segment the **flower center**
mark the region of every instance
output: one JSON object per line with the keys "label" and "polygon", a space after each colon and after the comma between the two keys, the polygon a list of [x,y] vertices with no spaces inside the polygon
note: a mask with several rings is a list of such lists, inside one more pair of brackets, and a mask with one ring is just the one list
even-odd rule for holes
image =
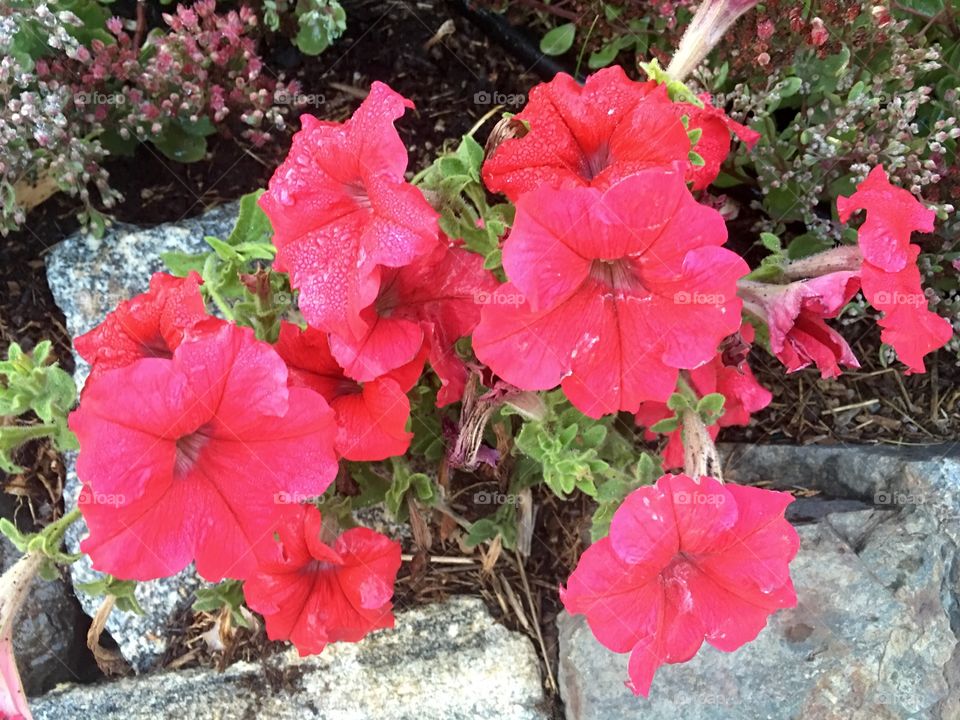
{"label": "flower center", "polygon": [[372,204],[366,188],[360,181],[356,181],[347,185],[345,189],[347,193],[362,210],[372,210]]}
{"label": "flower center", "polygon": [[176,450],[174,468],[174,477],[183,477],[197,464],[202,450],[210,440],[209,436],[204,433],[204,429],[202,427],[195,432],[180,438],[176,441]]}
{"label": "flower center", "polygon": [[587,180],[592,180],[610,165],[610,159],[609,144],[603,143],[590,153],[585,153],[586,164],[584,170],[584,175]]}
{"label": "flower center", "polygon": [[590,277],[604,286],[617,291],[629,291],[634,292],[646,290],[631,263],[626,259],[606,260],[597,259],[592,261],[590,272]]}
{"label": "flower center", "polygon": [[173,354],[163,337],[158,332],[155,336],[141,343],[145,356],[155,358],[172,359]]}

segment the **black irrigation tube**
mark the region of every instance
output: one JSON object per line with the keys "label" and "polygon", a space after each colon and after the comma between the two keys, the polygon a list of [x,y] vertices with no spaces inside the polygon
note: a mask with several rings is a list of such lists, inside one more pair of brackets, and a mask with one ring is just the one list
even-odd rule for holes
{"label": "black irrigation tube", "polygon": [[540,50],[535,40],[526,33],[512,26],[504,16],[479,7],[471,0],[447,0],[447,4],[457,13],[468,20],[486,35],[510,53],[525,66],[545,80],[550,80],[561,71],[574,76],[573,69],[552,57],[544,55]]}

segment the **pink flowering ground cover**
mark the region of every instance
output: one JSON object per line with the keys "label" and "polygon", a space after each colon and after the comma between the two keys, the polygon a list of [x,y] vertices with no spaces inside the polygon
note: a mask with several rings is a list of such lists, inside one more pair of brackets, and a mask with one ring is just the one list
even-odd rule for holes
{"label": "pink flowering ground cover", "polygon": [[[188,566],[262,616],[269,639],[289,641],[304,655],[393,627],[396,578],[428,561],[433,520],[441,535],[466,551],[483,544],[485,563],[508,551],[522,558],[520,501],[471,521],[459,510],[458,489],[485,484],[532,504],[534,496],[558,502],[580,493],[593,514],[570,534],[592,536],[556,592],[567,613],[584,615],[596,639],[613,653],[629,653],[627,687],[639,696],[655,693],[658,668],[690,660],[705,643],[731,653],[762,633],[771,615],[799,602],[789,572],[800,543],[786,516],[790,494],[724,482],[714,441],[722,428],[745,425],[774,399],[749,366],[764,351],[789,374],[813,365],[827,379],[860,366],[841,319],[859,297],[876,311],[882,337],[908,373],[925,372],[924,358],[950,341],[950,324],[927,308],[914,235],[931,231],[935,215],[877,166],[836,209],[836,224],[852,223],[856,239],[798,259],[776,250],[754,269],[731,247],[725,220],[708,190],[731,152],[750,152],[758,132],[669,80],[635,82],[613,67],[593,74],[582,85],[563,73],[533,89],[510,138],[499,136],[484,150],[470,135],[426,172],[412,175],[398,126],[415,105],[384,83],[376,81],[350,118],[338,123],[307,115],[264,193],[245,198],[236,229],[228,240],[211,239],[213,253],[152,278],[149,291],[123,303],[74,344],[93,369],[68,426],[79,442],[80,511],[88,529],[81,546],[95,569],[121,580],[143,581],[175,574]],[[353,510],[378,503],[414,529],[407,545],[359,522]],[[11,699],[0,711],[23,713]]]}

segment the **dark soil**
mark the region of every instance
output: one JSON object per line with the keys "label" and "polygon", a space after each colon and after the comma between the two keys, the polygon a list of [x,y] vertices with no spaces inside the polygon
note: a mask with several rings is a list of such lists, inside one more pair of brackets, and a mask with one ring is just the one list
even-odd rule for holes
{"label": "dark soil", "polygon": [[[417,104],[397,125],[411,153],[411,171],[424,167],[447,142],[460,137],[493,108],[483,94],[522,95],[541,78],[513,60],[440,0],[389,3],[370,0],[345,3],[349,25],[348,34],[320,58],[303,58],[285,44],[269,50],[269,71],[300,79],[303,92],[318,99],[309,111],[327,120],[342,120],[352,112],[373,80],[383,80]],[[755,351],[750,361],[762,383],[774,390],[774,402],[748,429],[731,429],[725,438],[753,442],[830,443],[861,442],[913,444],[938,442],[960,436],[960,379],[955,358],[942,353],[930,357],[928,374],[904,378],[899,369],[882,367],[878,359],[879,337],[873,324],[860,321],[845,330],[865,367],[836,381],[821,381],[813,370],[786,376],[777,362]],[[464,592],[482,595],[507,624],[528,634],[552,671],[556,668],[555,616],[559,610],[556,584],[567,575],[583,545],[581,529],[588,510],[582,501],[561,504],[546,492],[537,494],[533,547],[524,566],[513,552],[502,551],[498,559],[470,554],[471,565],[430,561],[428,557],[466,557],[451,528],[431,522],[434,538],[428,549],[408,547],[418,561],[405,564],[398,589],[397,606]],[[164,159],[150,146],[140,146],[133,157],[109,163],[112,184],[127,196],[112,213],[118,221],[148,225],[196,215],[210,207],[264,186],[289,145],[286,137],[271,147],[253,149],[230,139],[213,140],[206,160],[186,166]],[[72,370],[69,337],[47,286],[43,262],[48,249],[77,228],[75,202],[58,196],[31,213],[27,228],[0,241],[0,354],[13,340],[29,348],[44,338],[53,339],[60,364]],[[0,479],[5,490],[19,494],[44,521],[55,512],[63,479],[62,462],[42,442],[23,449],[18,460],[30,470],[23,476]],[[210,651],[198,637],[214,625],[215,618],[188,613],[183,619],[182,638],[169,659],[172,664],[221,663],[225,657],[255,659],[266,651],[262,633],[238,631],[225,653]],[[437,31],[452,19],[455,31],[437,40]]]}

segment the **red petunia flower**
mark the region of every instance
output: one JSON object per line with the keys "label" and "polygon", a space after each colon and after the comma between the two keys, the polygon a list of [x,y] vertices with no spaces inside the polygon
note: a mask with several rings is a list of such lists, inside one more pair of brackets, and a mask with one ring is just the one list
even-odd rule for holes
{"label": "red petunia flower", "polygon": [[[733,426],[745,426],[749,424],[751,414],[758,412],[768,406],[772,399],[772,394],[757,381],[749,366],[744,361],[737,366],[727,365],[721,352],[710,362],[689,372],[690,384],[699,397],[714,393],[720,393],[725,397],[724,412],[715,424],[708,427],[709,436],[715,440],[721,428]],[[635,416],[637,423],[648,428],[661,420],[671,417],[675,414],[665,403],[653,402],[643,402]],[[683,467],[684,453],[680,429],[668,434],[668,440],[663,452],[663,468]],[[752,343],[754,339],[754,328],[745,322],[740,329],[740,336],[745,343]],[[645,435],[650,440],[656,439],[656,434],[646,430]]]}
{"label": "red petunia flower", "polygon": [[935,213],[924,206],[908,191],[891,184],[882,166],[876,166],[850,197],[838,196],[837,203],[840,222],[847,222],[854,211],[862,209],[866,211],[866,218],[858,231],[858,241],[864,260],[887,272],[896,272],[905,268],[912,260],[910,256],[910,237],[912,232],[933,232]]}
{"label": "red petunia flower", "polygon": [[559,73],[550,82],[538,85],[531,90],[528,103],[515,119],[529,123],[529,132],[521,137],[505,140],[485,162],[483,168],[484,183],[492,192],[501,192],[515,203],[522,193],[547,185],[557,188],[591,186],[605,188],[640,170],[653,167],[669,167],[674,161],[688,162],[690,140],[666,93],[666,87],[651,81],[642,83],[630,80],[618,65],[593,73],[582,86],[567,74]]}
{"label": "red petunia flower", "polygon": [[342,124],[323,122],[306,114],[301,117],[303,128],[294,137],[289,155],[273,176],[259,203],[272,222],[277,253],[275,269],[289,271],[292,285],[300,290],[299,306],[309,324],[329,333],[347,327],[362,332],[361,311],[373,302],[379,289],[381,266],[398,267],[431,250],[437,242],[437,215],[417,188],[404,181],[408,153],[393,124],[412,103],[380,82],[373,82],[370,93],[351,118]]}
{"label": "red petunia flower", "polygon": [[74,340],[74,346],[81,357],[91,364],[90,380],[94,380],[104,372],[128,365],[144,357],[170,358],[183,338],[184,331],[208,317],[199,288],[201,280],[197,273],[191,272],[185,279],[157,272],[151,278],[149,291],[121,303],[101,324]]}
{"label": "red petunia flower", "polygon": [[333,480],[338,469],[332,441],[336,432],[333,415],[325,401],[310,390],[287,387],[287,367],[270,345],[256,340],[251,330],[224,323],[216,330],[177,346],[171,360],[147,358],[118,369],[88,384],[81,407],[70,415],[69,424],[81,443],[76,472],[85,485],[79,503],[91,534],[81,543],[96,569],[121,578],[144,580],[173,575],[194,560],[200,576],[215,582],[225,577],[244,578],[254,567],[253,547],[269,539],[277,512],[278,496],[319,497]]}
{"label": "red petunia flower", "polygon": [[275,349],[289,366],[289,386],[310,388],[324,397],[336,415],[337,424],[336,451],[344,458],[355,461],[373,461],[404,454],[413,435],[405,429],[411,408],[406,393],[416,383],[423,365],[423,356],[417,357],[406,366],[362,384],[347,377],[331,353],[327,336],[311,327],[303,331],[294,324],[283,322]]}
{"label": "red petunia flower", "polygon": [[723,109],[715,107],[709,94],[703,94],[698,97],[704,104],[703,109],[689,103],[676,103],[674,107],[678,116],[686,115],[688,119],[688,130],[701,130],[701,135],[693,149],[704,159],[704,166],[688,166],[686,179],[692,182],[692,190],[704,190],[717,179],[722,165],[729,153],[731,144],[731,135],[735,136],[751,150],[761,136],[759,133],[731,119]]}
{"label": "red petunia flower", "polygon": [[498,284],[491,272],[484,270],[482,256],[442,243],[429,255],[421,257],[404,267],[385,271],[377,301],[363,312],[367,330],[358,336],[338,331],[331,334],[330,348],[348,376],[364,382],[409,363],[427,343],[431,365],[441,380],[442,386],[438,394],[438,406],[459,400],[462,395],[467,375],[466,368],[454,349],[456,341],[470,334],[480,320],[482,304],[491,297]]}
{"label": "red petunia flower", "polygon": [[907,374],[925,371],[924,356],[948,343],[954,333],[951,323],[928,309],[928,301],[923,291],[917,261],[920,248],[910,243],[911,232],[933,232],[935,213],[925,207],[910,193],[891,184],[882,166],[876,166],[850,198],[838,197],[839,220],[846,222],[855,210],[866,209],[866,219],[858,230],[858,242],[863,259],[860,277],[864,296],[871,305],[884,313],[879,323],[882,329],[881,340],[893,347],[901,361],[908,366]]}
{"label": "red petunia flower", "polygon": [[264,616],[268,637],[272,640],[290,640],[302,656],[321,652],[328,643],[342,641],[357,642],[373,630],[394,627],[391,601],[396,576],[401,563],[401,549],[399,544],[370,529],[357,528],[346,531],[329,547],[321,539],[322,517],[315,506],[304,506],[286,515],[278,530],[279,543],[244,584],[245,599],[250,608]]}
{"label": "red petunia flower", "polygon": [[884,314],[877,323],[882,327],[881,340],[894,348],[900,361],[908,366],[907,374],[925,372],[924,356],[946,345],[953,336],[953,327],[949,320],[928,309],[929,302],[922,288],[920,273],[916,263],[921,248],[911,244],[908,248],[907,263],[901,271],[889,272],[865,261],[861,270],[861,280],[864,296],[872,306]]}
{"label": "red petunia flower", "polygon": [[823,319],[836,317],[856,293],[860,285],[857,273],[844,271],[831,273],[783,285],[752,282],[743,282],[740,286],[746,310],[767,324],[771,351],[791,373],[815,363],[823,378],[834,378],[841,374],[841,365],[858,369],[859,363],[843,336],[825,323]]}
{"label": "red petunia flower", "polygon": [[723,483],[707,476],[694,480],[684,475],[665,475],[653,486],[643,487],[631,493],[613,516],[609,535],[585,550],[565,589],[561,587],[561,598],[568,613],[584,614],[597,641],[616,653],[630,652],[628,687],[647,697],[656,671],[661,664],[686,662],[697,653],[704,640],[719,650],[730,652],[753,640],[775,610],[795,606],[797,600],[788,569],[799,548],[799,536],[783,515],[793,498],[786,493]]}
{"label": "red petunia flower", "polygon": [[594,188],[558,190],[543,187],[519,198],[515,224],[504,246],[503,263],[510,282],[500,288],[485,308],[472,340],[477,357],[506,381],[524,390],[544,390],[561,384],[571,402],[592,418],[621,410],[636,412],[643,400],[666,401],[675,388],[679,368],[696,368],[714,358],[720,341],[740,327],[741,302],[736,296],[736,281],[748,272],[747,264],[733,252],[720,247],[726,240],[726,228],[719,213],[696,202],[686,187],[681,167],[645,172],[629,177],[604,192]]}

